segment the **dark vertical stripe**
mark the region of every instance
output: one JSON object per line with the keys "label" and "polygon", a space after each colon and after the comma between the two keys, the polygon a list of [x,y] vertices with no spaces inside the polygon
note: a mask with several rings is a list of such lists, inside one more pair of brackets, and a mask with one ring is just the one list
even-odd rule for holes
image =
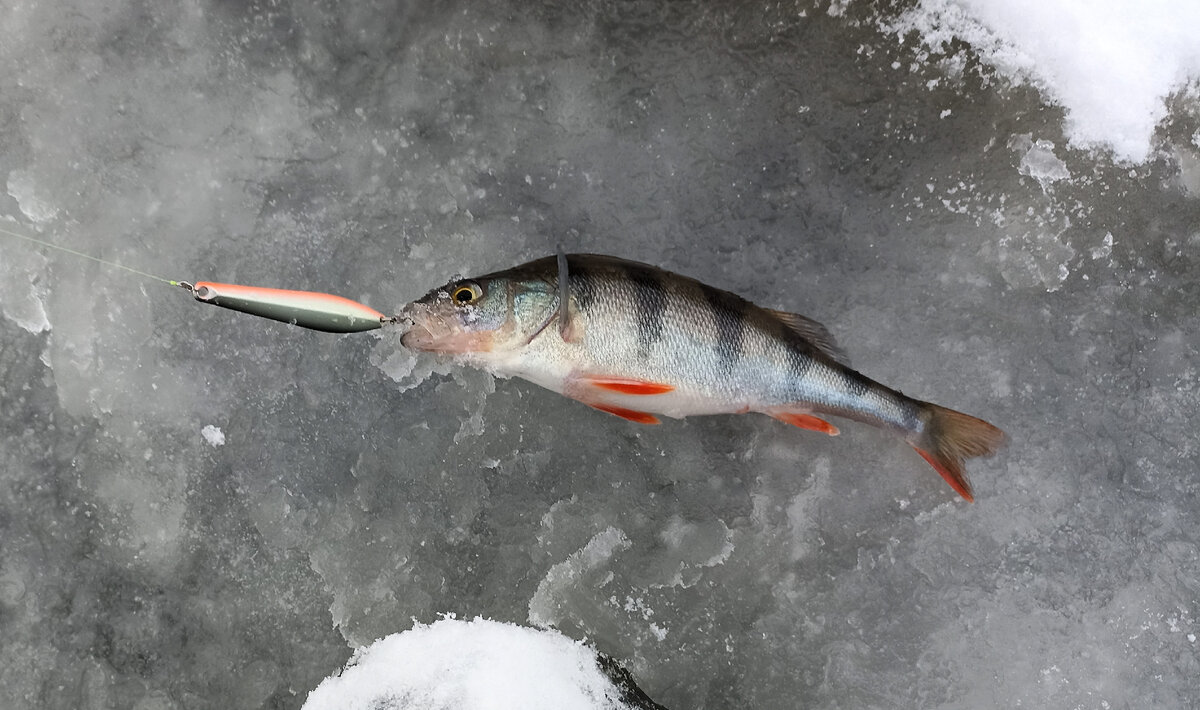
{"label": "dark vertical stripe", "polygon": [[578,260],[571,260],[568,279],[570,290],[570,296],[580,313],[589,314],[597,296],[596,280],[594,272],[585,265],[580,264]]}
{"label": "dark vertical stripe", "polygon": [[627,276],[632,285],[637,329],[638,354],[643,357],[648,356],[652,347],[662,338],[667,301],[664,285],[656,272],[640,266],[627,269]]}
{"label": "dark vertical stripe", "polygon": [[720,373],[724,376],[730,376],[743,353],[743,339],[746,328],[746,317],[745,300],[729,292],[705,286],[701,286],[704,297],[710,308],[716,330],[716,350],[718,355]]}

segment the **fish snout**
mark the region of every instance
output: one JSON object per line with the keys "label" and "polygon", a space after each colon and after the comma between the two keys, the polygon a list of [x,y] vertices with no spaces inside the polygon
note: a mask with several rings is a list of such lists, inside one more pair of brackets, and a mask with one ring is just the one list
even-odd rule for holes
{"label": "fish snout", "polygon": [[408,349],[417,350],[430,350],[433,342],[429,331],[420,326],[415,325],[401,336],[401,344]]}
{"label": "fish snout", "polygon": [[438,332],[446,329],[437,327],[437,320],[428,305],[420,302],[412,302],[402,310],[400,317],[409,323],[409,329],[401,337],[401,342],[403,346],[410,349],[431,351],[436,350],[439,340]]}
{"label": "fish snout", "polygon": [[437,353],[456,354],[485,352],[492,350],[492,332],[478,330],[463,323],[463,318],[460,314],[453,312],[448,313],[438,308],[437,304],[431,306],[421,302],[414,302],[404,309],[401,316],[411,323],[411,327],[401,338],[402,345],[411,349]]}

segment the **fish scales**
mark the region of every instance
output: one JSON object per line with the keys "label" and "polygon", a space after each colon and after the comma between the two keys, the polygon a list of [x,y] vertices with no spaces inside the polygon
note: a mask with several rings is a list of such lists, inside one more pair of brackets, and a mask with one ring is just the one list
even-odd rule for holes
{"label": "fish scales", "polygon": [[[526,364],[510,363],[513,373],[497,367],[499,374],[516,374],[543,383],[531,370],[556,370],[550,362],[570,362],[578,369],[608,373],[620,373],[654,381],[671,381],[686,404],[654,410],[670,416],[731,412],[803,401],[812,403],[816,411],[867,421],[874,419],[902,427],[902,409],[888,391],[865,397],[878,384],[831,362],[821,362],[815,349],[764,310],[734,294],[641,264],[601,258],[569,256],[571,293],[585,294],[579,300],[583,336],[579,344],[562,343],[548,327],[526,346]],[[521,277],[556,285],[554,262],[548,258],[523,267]],[[612,398],[628,405],[626,398]]]}
{"label": "fish scales", "polygon": [[403,340],[410,347],[449,354],[503,376],[518,376],[600,409],[642,423],[656,423],[654,415],[681,416],[758,411],[803,428],[836,434],[838,429],[817,416],[833,415],[869,424],[903,436],[963,497],[972,498],[962,468],[963,459],[993,453],[1003,440],[1003,432],[982,420],[904,395],[848,367],[825,327],[802,316],[764,309],[735,294],[648,265],[602,255],[565,256],[567,307],[559,303],[559,258],[547,257],[507,270],[450,283],[408,306],[404,313],[414,324]]}
{"label": "fish scales", "polygon": [[[607,372],[621,372],[656,381],[670,380],[677,390],[692,397],[709,399],[712,412],[736,411],[750,405],[747,395],[776,388],[784,381],[770,372],[782,363],[790,363],[800,372],[810,366],[803,356],[796,358],[778,343],[755,335],[747,320],[748,301],[688,279],[638,265],[572,259],[571,279],[582,277],[596,286],[588,309],[580,311],[584,335],[573,356],[584,369],[595,368]],[[552,349],[559,345],[543,334],[540,339]]]}
{"label": "fish scales", "polygon": [[741,362],[745,346],[744,342],[747,320],[743,299],[729,292],[713,288],[705,288],[700,290],[708,306],[715,331],[715,345],[719,363],[719,375],[726,379],[731,378]]}

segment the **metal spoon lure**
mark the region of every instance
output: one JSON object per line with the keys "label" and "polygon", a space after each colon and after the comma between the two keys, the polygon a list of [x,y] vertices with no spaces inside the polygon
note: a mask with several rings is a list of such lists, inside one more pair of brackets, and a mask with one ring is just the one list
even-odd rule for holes
{"label": "metal spoon lure", "polygon": [[180,286],[188,290],[197,301],[323,332],[342,333],[362,332],[377,329],[396,320],[360,303],[332,294],[208,282],[177,282]]}

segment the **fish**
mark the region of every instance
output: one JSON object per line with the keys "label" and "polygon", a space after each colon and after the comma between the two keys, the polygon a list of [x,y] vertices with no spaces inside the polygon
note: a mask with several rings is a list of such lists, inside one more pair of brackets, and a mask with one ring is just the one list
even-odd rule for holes
{"label": "fish", "polygon": [[1003,431],[982,419],[903,394],[854,370],[827,327],[805,316],[759,306],[735,294],[647,264],[599,254],[560,254],[473,278],[457,278],[404,307],[400,315],[409,327],[400,340],[406,348],[448,356],[502,377],[519,377],[607,413],[641,424],[659,424],[659,418],[758,412],[799,428],[836,436],[840,430],[826,418],[835,417],[867,424],[899,436],[929,463],[964,500],[975,500],[964,469],[965,460],[993,455],[1007,440]]}

